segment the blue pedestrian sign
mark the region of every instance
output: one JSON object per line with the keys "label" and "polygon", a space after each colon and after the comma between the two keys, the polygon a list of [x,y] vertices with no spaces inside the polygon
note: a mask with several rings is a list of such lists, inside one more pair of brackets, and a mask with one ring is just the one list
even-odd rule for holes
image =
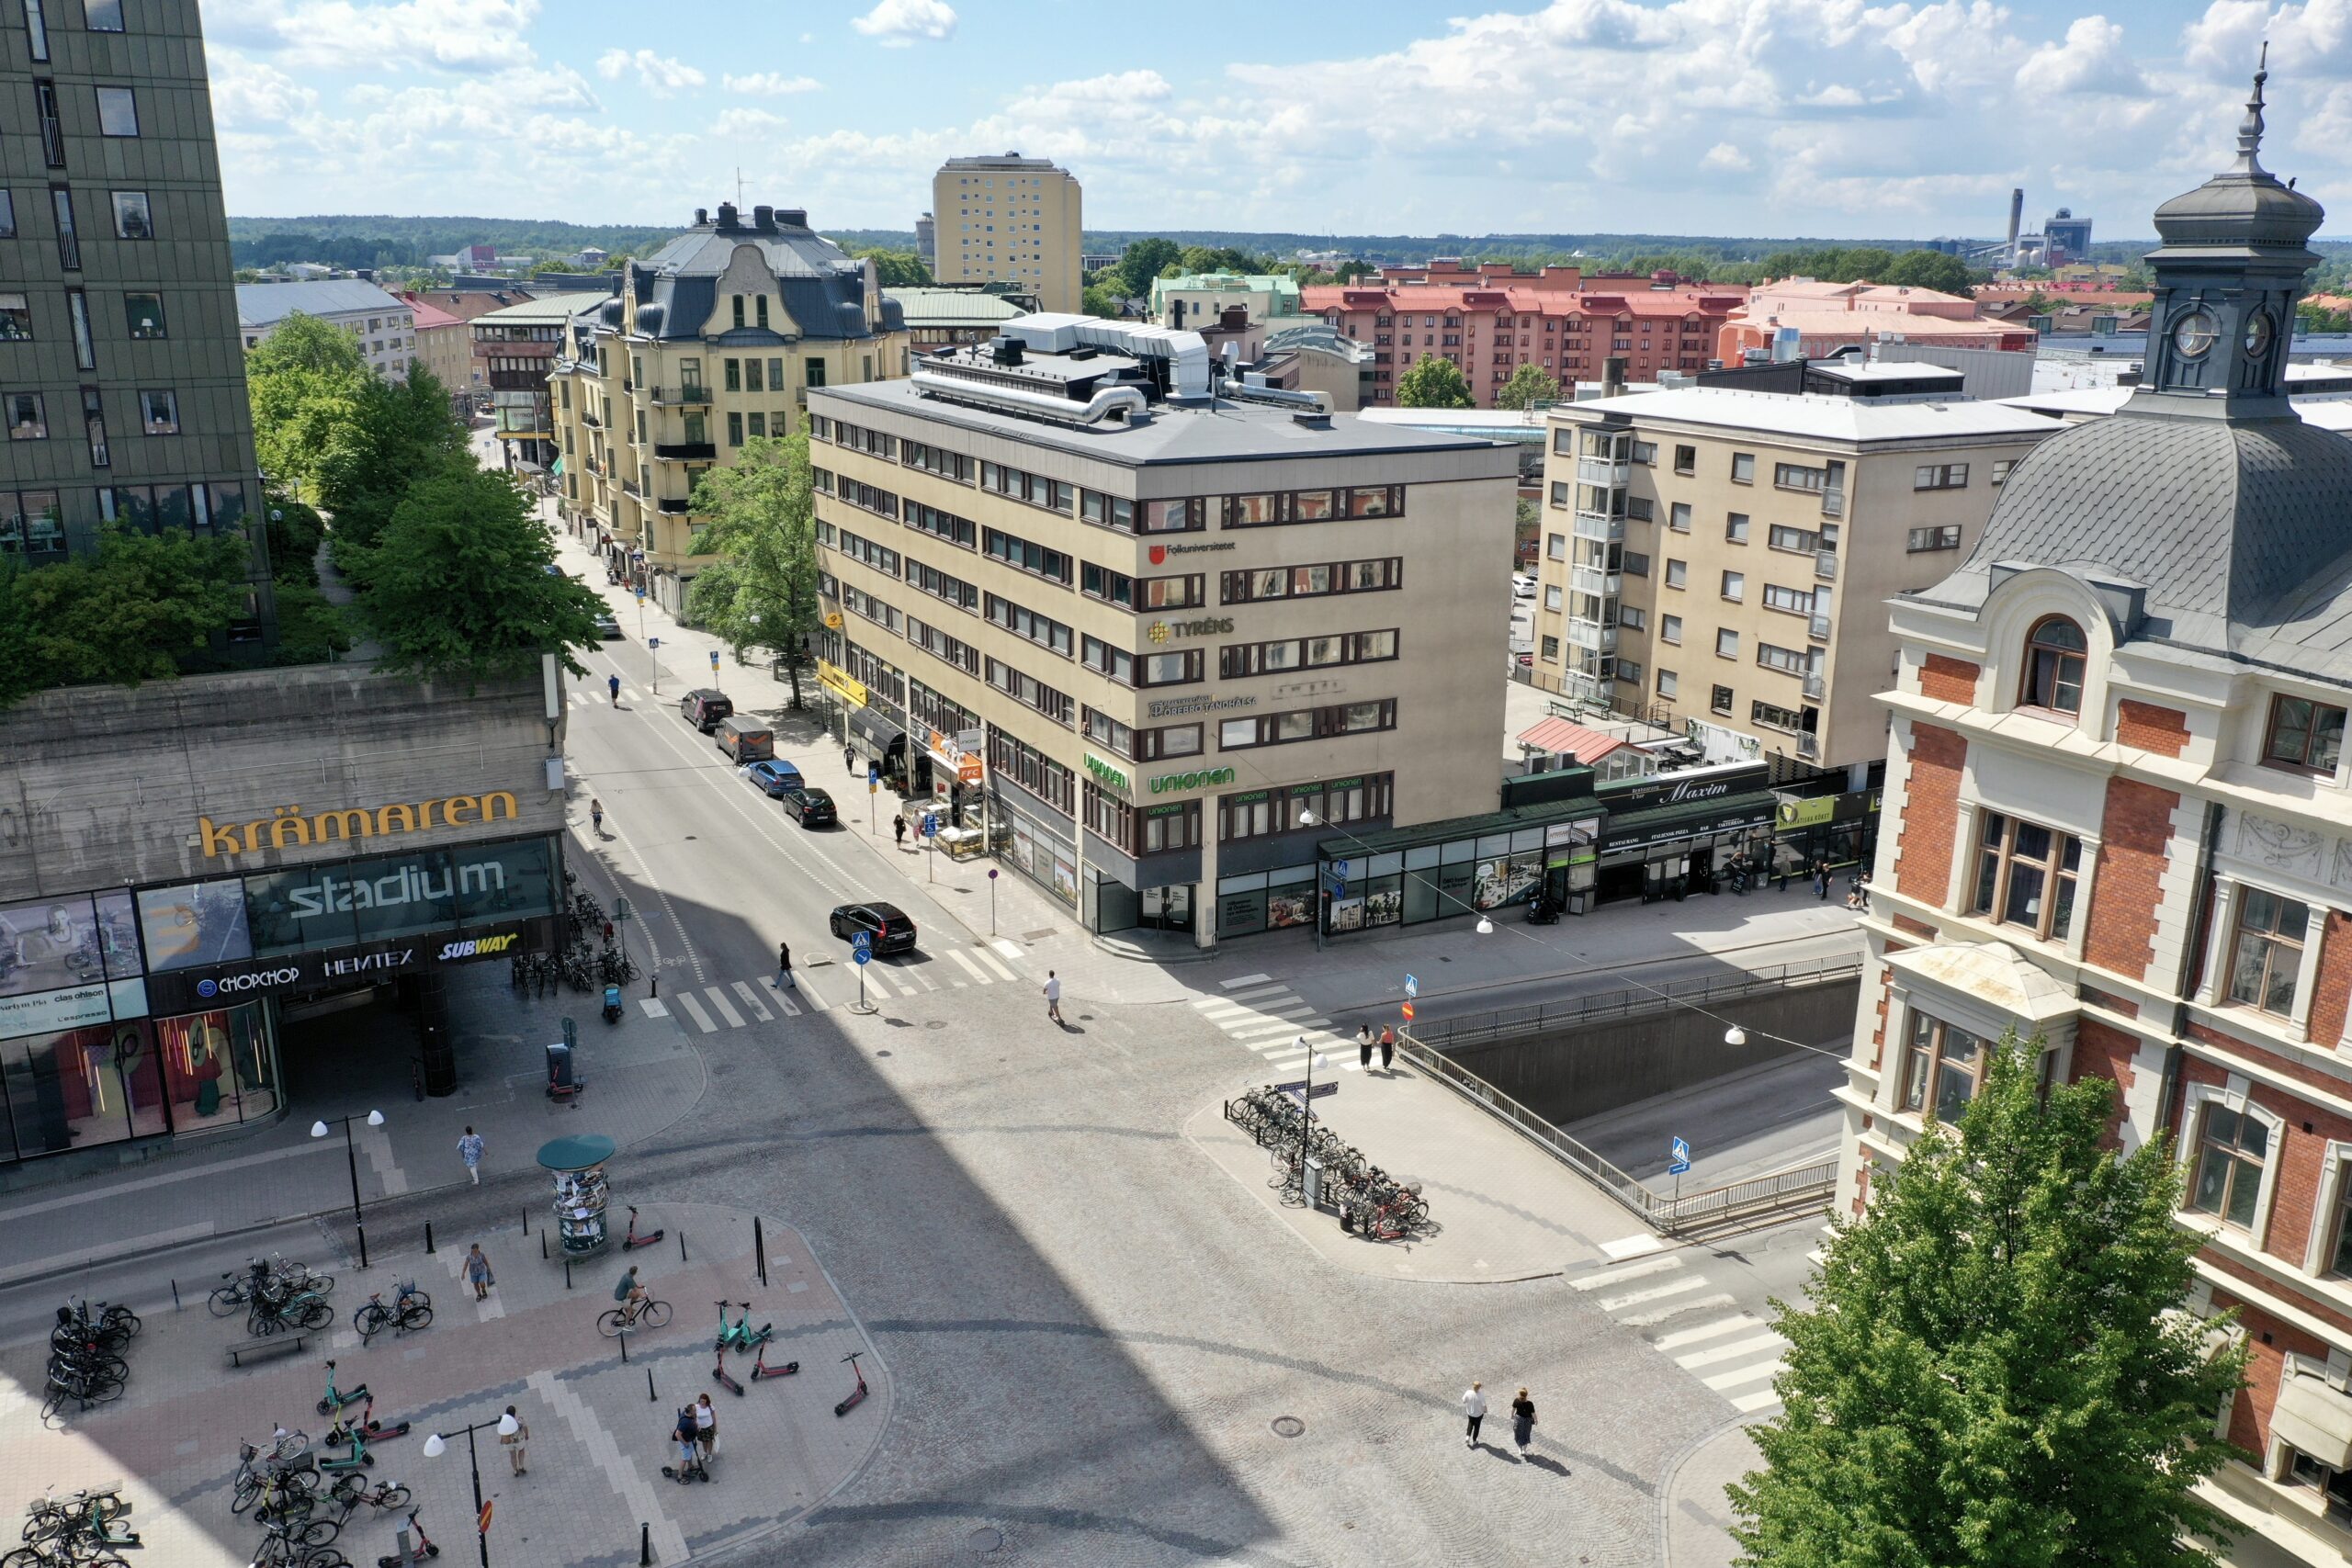
{"label": "blue pedestrian sign", "polygon": [[869,952],[872,944],[872,934],[863,930],[853,934],[852,941],[854,949],[860,953]]}
{"label": "blue pedestrian sign", "polygon": [[1340,879],[1343,881],[1350,875],[1350,861],[1341,858],[1334,863],[1334,874]]}
{"label": "blue pedestrian sign", "polygon": [[1408,973],[1405,978],[1405,994],[1409,998],[1418,997],[1419,989],[1417,977]]}
{"label": "blue pedestrian sign", "polygon": [[1668,1174],[1679,1176],[1687,1172],[1690,1168],[1690,1153],[1689,1144],[1679,1136],[1670,1138],[1670,1149],[1671,1162],[1668,1168]]}
{"label": "blue pedestrian sign", "polygon": [[878,784],[881,774],[878,763],[870,762],[867,777],[869,784]]}
{"label": "blue pedestrian sign", "polygon": [[867,947],[861,945],[854,950],[853,960],[855,964],[863,967],[871,961],[872,954]]}
{"label": "blue pedestrian sign", "polygon": [[649,649],[658,649],[660,646],[660,640],[658,637],[649,637],[648,641]]}

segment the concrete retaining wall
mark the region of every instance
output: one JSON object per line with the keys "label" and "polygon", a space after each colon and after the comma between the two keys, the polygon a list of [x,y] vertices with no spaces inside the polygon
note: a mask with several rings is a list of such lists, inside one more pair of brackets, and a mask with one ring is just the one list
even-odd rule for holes
{"label": "concrete retaining wall", "polygon": [[1550,1122],[1559,1126],[1661,1094],[1682,1089],[1792,1054],[1798,1048],[1762,1038],[1767,1033],[1811,1043],[1840,1038],[1852,1030],[1859,993],[1859,977],[1762,993],[1719,1004],[1712,1010],[1741,1024],[1751,1043],[1737,1048],[1724,1043],[1724,1024],[1687,1008],[1676,1007],[1629,1018],[1532,1032],[1518,1038],[1449,1048],[1446,1056]]}

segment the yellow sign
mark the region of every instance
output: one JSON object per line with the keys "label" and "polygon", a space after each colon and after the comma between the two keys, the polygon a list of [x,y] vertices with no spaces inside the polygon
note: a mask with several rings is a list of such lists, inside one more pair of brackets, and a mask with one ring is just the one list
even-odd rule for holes
{"label": "yellow sign", "polygon": [[820,660],[818,663],[818,675],[820,685],[832,692],[852,706],[861,708],[868,705],[868,692],[865,685],[831,662]]}
{"label": "yellow sign", "polygon": [[1777,825],[1782,830],[1827,822],[1833,818],[1838,796],[1819,796],[1803,800],[1781,802],[1776,810]]}
{"label": "yellow sign", "polygon": [[824,616],[823,625],[829,629],[839,630],[843,624],[843,618],[840,612],[830,612]]}
{"label": "yellow sign", "polygon": [[208,816],[198,818],[198,828],[206,857],[316,845],[447,827],[467,826],[518,818],[518,803],[514,794],[501,791],[480,795],[459,795],[368,808],[332,809],[305,817],[300,806],[278,806],[269,819],[216,824]]}

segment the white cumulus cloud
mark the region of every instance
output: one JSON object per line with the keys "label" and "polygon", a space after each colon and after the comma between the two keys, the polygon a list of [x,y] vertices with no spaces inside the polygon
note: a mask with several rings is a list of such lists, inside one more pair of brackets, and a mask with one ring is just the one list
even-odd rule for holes
{"label": "white cumulus cloud", "polygon": [[723,85],[727,91],[744,95],[771,96],[786,96],[820,90],[821,84],[814,78],[804,75],[787,75],[778,71],[739,75],[729,73],[722,75]]}
{"label": "white cumulus cloud", "polygon": [[918,39],[944,39],[952,34],[958,20],[956,12],[942,0],[879,0],[866,15],[853,19],[852,26],[863,35],[877,39],[887,47],[907,47]]}
{"label": "white cumulus cloud", "polygon": [[676,91],[702,86],[707,79],[702,71],[675,59],[662,56],[648,48],[632,51],[616,48],[607,51],[595,62],[598,73],[608,80],[617,80],[633,70],[646,88],[657,96],[666,96]]}

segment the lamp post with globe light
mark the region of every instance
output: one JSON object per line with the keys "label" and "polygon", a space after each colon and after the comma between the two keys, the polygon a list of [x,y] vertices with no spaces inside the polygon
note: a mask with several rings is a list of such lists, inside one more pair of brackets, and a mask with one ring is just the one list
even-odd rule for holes
{"label": "lamp post with globe light", "polygon": [[363,1120],[373,1128],[385,1125],[385,1119],[379,1111],[372,1110],[362,1118],[356,1113],[336,1118],[315,1121],[311,1130],[311,1138],[323,1138],[329,1135],[331,1121],[341,1125],[345,1133],[355,1226],[357,1235],[360,1268],[368,1267],[367,1247],[356,1161],[356,1149],[351,1124],[356,1121]]}
{"label": "lamp post with globe light", "polygon": [[[479,1471],[478,1450],[474,1434],[482,1429],[494,1428],[502,1438],[510,1437],[519,1430],[519,1423],[511,1410],[492,1421],[477,1422],[460,1429],[468,1440],[478,1538],[481,1568],[489,1568],[486,1523],[482,1517],[483,1505]],[[439,1458],[447,1450],[447,1437],[457,1435],[435,1432],[427,1438],[421,1452],[427,1458]]]}

